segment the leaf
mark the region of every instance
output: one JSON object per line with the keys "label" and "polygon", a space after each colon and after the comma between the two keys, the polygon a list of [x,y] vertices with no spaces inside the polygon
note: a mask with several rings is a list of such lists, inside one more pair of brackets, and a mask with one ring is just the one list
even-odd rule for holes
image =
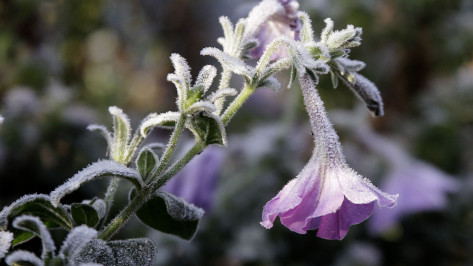
{"label": "leaf", "polygon": [[77,224],[82,225],[82,224],[86,225],[90,227],[94,227],[99,223],[100,219],[99,215],[95,208],[88,204],[84,203],[75,203],[71,204],[71,213],[72,217]]}
{"label": "leaf", "polygon": [[154,263],[157,251],[155,244],[150,240],[146,238],[137,238],[139,239],[134,239],[111,241],[106,244],[112,249],[115,259],[115,265],[153,265]]}
{"label": "leaf", "polygon": [[276,91],[280,89],[281,85],[277,79],[273,77],[270,77],[259,83],[257,87],[260,88],[270,88],[276,90]]}
{"label": "leaf", "polygon": [[199,101],[195,103],[194,103],[188,107],[185,111],[185,114],[194,114],[200,112],[206,112],[211,113],[215,111],[216,109],[215,105],[213,103],[206,101]]}
{"label": "leaf", "polygon": [[121,162],[124,158],[127,147],[127,143],[129,142],[131,135],[131,128],[129,120],[127,116],[120,108],[113,106],[109,107],[109,112],[113,115],[114,125],[113,144],[111,148],[111,154],[113,160]]}
{"label": "leaf", "polygon": [[13,241],[13,233],[6,231],[0,231],[0,259],[4,257],[8,252],[9,248],[10,249],[12,241]]}
{"label": "leaf", "polygon": [[97,238],[97,231],[84,225],[76,227],[69,233],[64,241],[60,250],[59,255],[64,258],[68,258],[71,257],[85,246],[89,242],[93,239]]}
{"label": "leaf", "polygon": [[255,73],[255,69],[247,64],[242,60],[238,58],[232,56],[216,48],[208,47],[201,50],[201,55],[208,55],[213,57],[217,59],[224,67],[233,72],[244,77],[247,80],[251,80]]}
{"label": "leaf", "polygon": [[179,119],[181,115],[179,112],[167,112],[165,113],[159,114],[159,115],[155,113],[149,115],[141,122],[140,129],[141,134],[144,138],[148,134],[151,129],[155,127],[169,128],[173,128]]}
{"label": "leaf", "polygon": [[175,70],[175,74],[183,79],[186,84],[186,87],[190,87],[191,77],[190,68],[185,58],[180,55],[176,53],[172,53],[174,54],[171,54],[170,58]]}
{"label": "leaf", "polygon": [[100,133],[106,140],[109,148],[111,148],[113,144],[113,140],[112,135],[108,130],[107,128],[101,125],[92,124],[87,127],[87,129],[90,131],[96,131]]}
{"label": "leaf", "polygon": [[363,101],[374,116],[378,117],[384,115],[383,101],[380,93],[378,89],[375,84],[374,84],[369,80],[365,77],[359,74],[355,73],[353,75],[354,80],[353,82],[348,78],[342,75],[338,75],[341,80],[354,92],[357,97]]}
{"label": "leaf", "polygon": [[22,266],[23,265],[44,266],[44,262],[40,259],[34,254],[30,252],[22,250],[19,250],[12,253],[6,258],[5,262],[9,265],[18,265]]}
{"label": "leaf", "polygon": [[226,146],[226,137],[225,128],[222,122],[219,117],[211,113],[206,112],[202,112],[198,115],[194,116],[189,119],[186,125],[194,134],[198,139],[204,142],[208,145],[213,144],[221,145],[222,146]]}
{"label": "leaf", "polygon": [[[192,204],[188,203],[183,199],[175,196],[167,192],[157,191],[153,195],[136,213],[137,217],[145,224],[159,231],[170,234],[176,235],[187,240],[191,240],[196,232],[199,220],[203,215],[204,211]],[[133,192],[130,196],[133,198]]]}
{"label": "leaf", "polygon": [[106,241],[99,239],[93,239],[82,246],[82,248],[75,251],[69,258],[68,264],[73,265],[79,265],[87,263],[97,263],[105,265],[117,265],[115,262],[114,255],[112,249],[108,246]]}
{"label": "leaf", "polygon": [[[48,225],[48,227],[55,227],[60,226],[65,229],[68,230],[72,229],[73,223],[65,208],[61,205],[53,206],[50,201],[50,197],[48,195],[40,194],[33,194],[29,195],[25,195],[5,208],[0,212],[0,229],[6,230],[8,226],[8,221],[19,215],[29,214],[38,217]],[[14,243],[17,244],[17,236],[15,235]],[[26,239],[23,234],[22,240]]]}
{"label": "leaf", "polygon": [[199,73],[195,83],[195,87],[199,85],[203,86],[203,91],[205,92],[210,88],[217,73],[217,71],[215,67],[211,65],[207,65],[203,67]]}
{"label": "leaf", "polygon": [[297,14],[299,18],[302,22],[302,27],[300,33],[300,40],[304,43],[310,42],[313,41],[314,37],[313,36],[313,31],[311,23],[311,20],[309,16],[306,12],[299,11]]}
{"label": "leaf", "polygon": [[54,257],[54,252],[56,248],[49,232],[46,226],[38,217],[27,215],[23,215],[18,217],[13,221],[13,225],[15,228],[31,232],[40,238],[42,242],[42,259],[46,260]]}
{"label": "leaf", "polygon": [[83,184],[90,181],[95,180],[102,177],[117,177],[125,179],[129,181],[140,191],[143,183],[143,182],[139,174],[136,170],[129,168],[117,162],[109,160],[104,160],[93,163],[76,174],[63,184],[50,193],[51,202],[54,206],[58,206],[61,199],[66,195],[76,190]]}
{"label": "leaf", "polygon": [[158,155],[157,155],[153,152],[151,148],[147,147],[144,147],[140,152],[136,160],[136,165],[141,176],[144,181],[146,181],[152,174],[156,170],[159,160]]}
{"label": "leaf", "polygon": [[214,102],[218,100],[218,99],[225,98],[229,96],[233,96],[237,94],[237,92],[235,89],[229,88],[225,88],[227,89],[220,89],[210,95],[208,98],[211,102]]}

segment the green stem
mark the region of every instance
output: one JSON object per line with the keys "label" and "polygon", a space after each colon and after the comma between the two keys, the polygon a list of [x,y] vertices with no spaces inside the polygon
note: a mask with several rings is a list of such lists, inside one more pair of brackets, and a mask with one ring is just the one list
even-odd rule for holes
{"label": "green stem", "polygon": [[151,182],[159,176],[166,167],[177,144],[181,133],[184,127],[186,119],[186,115],[182,114],[181,115],[170,138],[169,142],[164,152],[159,165],[155,174],[150,178]]}
{"label": "green stem", "polygon": [[165,184],[165,183],[180,171],[192,158],[203,151],[206,146],[205,143],[199,141],[194,144],[194,146],[177,162],[166,172],[158,179],[155,183],[151,184],[151,191],[155,191]]}
{"label": "green stem", "polygon": [[151,194],[152,194],[163,185],[178,172],[196,155],[202,152],[206,145],[202,142],[196,142],[194,146],[187,152],[187,154],[176,163],[163,175],[147,189],[143,190],[141,194],[137,195],[134,199],[132,199],[126,207],[115,217],[105,229],[100,233],[99,238],[105,240],[109,240],[131,217],[146,201]]}
{"label": "green stem", "polygon": [[110,182],[104,197],[105,202],[106,206],[104,217],[103,216],[102,222],[99,228],[103,226],[107,219],[113,202],[114,196],[117,190],[119,183],[120,179],[115,177],[113,178],[112,178]]}
{"label": "green stem", "polygon": [[138,195],[132,200],[129,203],[110,223],[100,234],[98,237],[99,239],[108,240],[119,230],[144,203],[146,198],[144,193]]}
{"label": "green stem", "polygon": [[229,121],[241,107],[248,98],[255,90],[256,89],[252,86],[247,84],[246,83],[243,89],[242,89],[240,93],[229,106],[224,113],[221,118],[222,121],[224,125],[227,125]]}

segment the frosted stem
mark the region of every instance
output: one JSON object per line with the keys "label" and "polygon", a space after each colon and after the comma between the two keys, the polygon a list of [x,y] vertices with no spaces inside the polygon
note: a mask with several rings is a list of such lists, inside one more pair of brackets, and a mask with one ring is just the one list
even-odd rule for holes
{"label": "frosted stem", "polygon": [[116,178],[112,178],[109,184],[104,198],[106,206],[105,214],[104,215],[101,226],[105,223],[108,217],[111,207],[113,203],[114,196],[117,190],[119,183],[120,179],[115,177]]}
{"label": "frosted stem", "polygon": [[224,113],[221,119],[224,125],[227,125],[229,121],[241,107],[248,98],[255,90],[256,89],[252,86],[247,84],[246,83],[243,89],[242,89],[240,93],[228,107]]}
{"label": "frosted stem", "polygon": [[[218,89],[219,90],[225,89],[229,87],[230,81],[232,74],[232,72],[227,68],[225,66],[222,72],[220,81]],[[215,115],[219,116],[224,106],[225,97],[223,97],[221,98],[216,100],[214,103],[216,107]]]}
{"label": "frosted stem", "polygon": [[151,179],[150,177],[150,182],[153,182],[156,178],[156,177],[160,175],[166,167],[175,148],[178,142],[180,136],[184,127],[186,119],[185,115],[181,114],[181,115],[179,119],[176,124],[175,128],[171,136],[168,144],[165,151],[164,152],[157,170],[155,174]]}
{"label": "frosted stem", "polygon": [[345,162],[338,136],[327,116],[324,105],[315,87],[314,83],[307,73],[299,78],[305,105],[310,118],[311,127],[314,135],[314,141],[316,146],[316,150],[321,156],[325,156],[329,163],[333,163],[337,164]]}

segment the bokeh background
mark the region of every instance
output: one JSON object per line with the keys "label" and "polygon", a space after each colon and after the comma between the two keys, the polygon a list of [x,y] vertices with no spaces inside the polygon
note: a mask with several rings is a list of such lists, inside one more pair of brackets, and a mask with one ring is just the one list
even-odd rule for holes
{"label": "bokeh background", "polygon": [[[355,125],[347,125],[333,114],[357,118],[365,116],[368,112],[360,112],[359,100],[343,86],[333,89],[328,77],[321,78],[319,90],[341,139],[349,165],[381,186],[390,172],[389,163],[352,133],[359,127],[369,127],[415,158],[433,166],[456,183],[458,188],[448,193],[440,189],[423,191],[421,185],[417,187],[420,192],[446,201],[435,208],[421,208],[401,217],[390,230],[373,234],[368,221],[352,227],[344,241],[330,241],[316,238],[314,231],[300,236],[277,223],[269,231],[259,225],[263,205],[300,171],[312,152],[312,137],[298,88],[276,92],[261,88],[232,121],[228,129],[229,147],[221,152],[223,163],[207,167],[217,167],[216,186],[206,191],[214,199],[202,220],[196,238],[189,242],[152,231],[135,219],[119,234],[118,238],[148,236],[158,244],[158,265],[473,265],[473,2],[466,0],[331,0],[300,0],[301,9],[310,13],[316,33],[324,27],[323,18],[332,17],[338,30],[350,23],[363,28],[363,45],[352,50],[351,58],[366,61],[367,67],[361,72],[377,84],[385,101],[385,116]],[[212,58],[199,56],[201,48],[218,45],[215,39],[222,35],[217,17],[227,15],[234,21],[245,16],[257,1],[173,0],[114,1],[110,0],[1,0],[0,5],[0,114],[6,118],[0,129],[0,207],[27,193],[47,193],[88,164],[106,156],[106,143],[99,135],[86,130],[87,124],[98,123],[111,126],[112,120],[107,110],[110,105],[119,106],[129,115],[134,127],[147,113],[174,110],[175,89],[165,76],[173,70],[168,56],[174,51],[187,58],[195,76],[204,64],[217,64]],[[72,201],[101,195],[107,183],[99,181],[90,184],[66,199]],[[170,132],[155,130],[150,139],[164,142]],[[125,204],[127,187],[124,183],[115,206]],[[288,74],[283,72],[279,79],[285,84]],[[240,88],[242,81],[235,78],[233,86]]]}

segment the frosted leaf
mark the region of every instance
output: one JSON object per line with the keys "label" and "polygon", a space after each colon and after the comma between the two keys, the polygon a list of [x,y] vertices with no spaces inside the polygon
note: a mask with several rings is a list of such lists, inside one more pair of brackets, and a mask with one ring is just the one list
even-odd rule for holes
{"label": "frosted leaf", "polygon": [[128,117],[120,108],[113,106],[109,107],[109,112],[113,115],[114,127],[113,140],[113,144],[111,148],[111,156],[113,160],[121,162],[125,155],[127,144],[131,137],[131,128],[130,123]]}
{"label": "frosted leaf", "polygon": [[81,250],[85,245],[93,239],[96,238],[98,234],[96,230],[83,225],[76,227],[70,231],[63,243],[58,254],[64,258],[68,258],[74,256],[72,255]]}
{"label": "frosted leaf", "polygon": [[23,215],[16,218],[13,222],[13,227],[26,231],[30,232],[40,237],[42,244],[42,259],[46,259],[54,257],[54,252],[56,249],[55,245],[48,230],[47,229],[45,224],[38,218],[34,216],[28,215]]}
{"label": "frosted leaf", "polygon": [[92,205],[92,207],[96,210],[99,217],[101,219],[103,218],[106,212],[106,205],[105,201],[101,199],[96,199]]}
{"label": "frosted leaf", "polygon": [[112,249],[115,257],[115,265],[153,265],[154,263],[157,251],[155,244],[151,240],[144,238],[138,238],[140,239],[135,239],[111,241],[106,244]]}
{"label": "frosted leaf", "polygon": [[12,242],[13,238],[13,233],[6,231],[0,231],[0,259],[3,258],[7,254]]}
{"label": "frosted leaf", "polygon": [[270,88],[276,90],[276,91],[280,89],[281,85],[279,81],[275,78],[273,77],[269,77],[262,82],[258,84],[259,89],[260,88],[264,87],[265,88]]}
{"label": "frosted leaf", "polygon": [[8,206],[4,207],[0,214],[0,230],[6,230],[8,225],[8,219],[22,214],[31,214],[33,213],[37,216],[46,221],[53,222],[55,226],[56,224],[66,229],[72,228],[72,222],[65,209],[60,204],[56,209],[50,202],[50,198],[48,195],[40,194],[32,194],[23,196]]}
{"label": "frosted leaf", "polygon": [[229,52],[232,55],[239,58],[241,55],[242,50],[241,48],[242,40],[243,42],[246,26],[246,20],[244,19],[239,19],[239,20],[236,25],[235,28],[233,39],[231,43],[232,44],[231,49]]}
{"label": "frosted leaf", "polygon": [[299,18],[302,22],[302,27],[300,33],[300,40],[304,43],[310,42],[314,40],[312,25],[311,19],[307,13],[302,11],[299,11],[297,14]]}
{"label": "frosted leaf", "polygon": [[186,126],[195,136],[198,140],[203,141],[208,145],[213,144],[221,145],[226,147],[226,134],[224,125],[220,118],[216,115],[210,112],[203,112],[198,115],[194,116],[186,122]]}
{"label": "frosted leaf", "polygon": [[215,67],[211,65],[206,65],[201,69],[200,73],[199,73],[194,86],[202,85],[204,88],[204,92],[206,92],[210,87],[217,73],[217,71]]}
{"label": "frosted leaf", "polygon": [[175,70],[175,74],[183,79],[186,85],[186,87],[190,87],[191,79],[190,67],[189,66],[185,58],[184,58],[180,55],[176,53],[172,53],[170,57],[171,60]]}
{"label": "frosted leaf", "polygon": [[92,263],[96,263],[106,265],[116,265],[113,252],[111,248],[107,246],[107,242],[99,239],[93,239],[87,243],[80,249],[75,252],[69,259],[69,264],[74,265],[78,265],[88,263],[88,264]]}
{"label": "frosted leaf", "polygon": [[207,55],[215,57],[223,66],[223,67],[227,68],[236,74],[244,76],[246,80],[251,80],[255,73],[255,69],[250,66],[246,64],[241,60],[237,58],[233,57],[216,48],[208,47],[201,50],[201,55]]}
{"label": "frosted leaf", "polygon": [[341,57],[334,60],[336,61],[343,66],[344,71],[351,72],[358,72],[363,69],[366,65],[364,62],[357,60],[353,60],[346,58]]}
{"label": "frosted leaf", "polygon": [[31,264],[35,266],[44,266],[44,264],[42,260],[38,258],[35,254],[27,251],[22,250],[18,250],[10,254],[5,260],[6,264],[9,265],[25,265],[24,262]]}
{"label": "frosted leaf", "polygon": [[367,108],[371,111],[374,116],[382,116],[384,113],[383,101],[380,93],[376,85],[369,80],[365,77],[359,74],[355,73],[353,75],[355,80],[352,82],[347,78],[343,76],[339,76],[344,83],[354,92],[356,96],[366,104]]}
{"label": "frosted leaf", "polygon": [[214,102],[219,99],[221,98],[225,98],[229,96],[233,96],[237,94],[237,92],[235,89],[229,88],[225,88],[227,89],[221,89],[213,93],[209,96],[209,100],[212,102]]}
{"label": "frosted leaf", "polygon": [[232,40],[233,40],[233,25],[228,17],[224,16],[219,17],[219,21],[222,27],[224,34],[224,38],[218,38],[222,41],[220,42],[219,40],[219,42],[222,46],[224,50],[226,50],[230,48]]}
{"label": "frosted leaf", "polygon": [[106,140],[109,148],[113,145],[112,135],[105,126],[93,124],[92,124],[87,127],[87,130],[92,131],[96,131],[102,135]]}
{"label": "frosted leaf", "polygon": [[187,108],[185,112],[187,114],[194,114],[201,111],[208,112],[210,113],[215,111],[216,109],[215,105],[210,102],[206,101],[198,101]]}
{"label": "frosted leaf", "polygon": [[179,112],[175,112],[167,111],[169,112],[158,114],[154,113],[149,115],[141,122],[140,127],[140,131],[142,136],[145,137],[152,128],[156,127],[167,128],[171,128],[179,119],[181,115]]}
{"label": "frosted leaf", "polygon": [[331,18],[327,18],[323,21],[326,23],[326,27],[323,30],[321,34],[321,41],[322,43],[326,43],[327,42],[330,35],[333,31],[334,23],[332,19]]}
{"label": "frosted leaf", "polygon": [[333,86],[333,88],[337,88],[338,86],[338,78],[334,72],[330,71],[332,84]]}
{"label": "frosted leaf", "polygon": [[171,82],[176,86],[177,90],[177,105],[179,109],[180,111],[183,105],[184,107],[184,102],[187,97],[187,90],[189,87],[183,78],[173,73],[167,75],[167,80]]}
{"label": "frosted leaf", "polygon": [[275,73],[283,70],[289,68],[292,64],[292,60],[289,58],[281,58],[274,62],[269,65],[264,72],[260,80],[264,80]]}
{"label": "frosted leaf", "polygon": [[134,184],[136,188],[140,190],[142,186],[142,180],[139,174],[136,170],[129,168],[117,162],[109,160],[103,160],[94,163],[88,166],[76,174],[63,184],[50,193],[51,202],[54,206],[58,206],[61,199],[66,195],[76,190],[83,184],[90,181],[103,177],[118,177],[126,179]]}
{"label": "frosted leaf", "polygon": [[142,178],[142,179],[146,181],[155,171],[158,165],[159,161],[159,159],[157,155],[153,152],[151,148],[147,147],[144,147],[139,153],[139,155],[138,155],[135,163]]}

